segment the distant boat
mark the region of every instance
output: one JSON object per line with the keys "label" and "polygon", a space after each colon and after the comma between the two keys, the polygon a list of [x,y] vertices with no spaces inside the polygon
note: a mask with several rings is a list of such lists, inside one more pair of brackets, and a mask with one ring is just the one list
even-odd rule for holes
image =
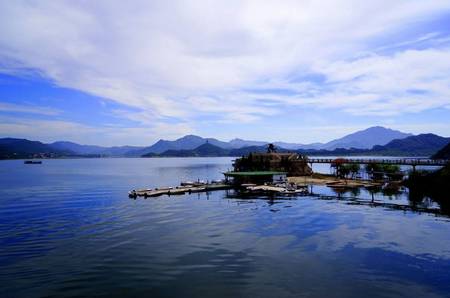
{"label": "distant boat", "polygon": [[28,160],[24,161],[24,164],[42,164],[42,161],[37,161]]}

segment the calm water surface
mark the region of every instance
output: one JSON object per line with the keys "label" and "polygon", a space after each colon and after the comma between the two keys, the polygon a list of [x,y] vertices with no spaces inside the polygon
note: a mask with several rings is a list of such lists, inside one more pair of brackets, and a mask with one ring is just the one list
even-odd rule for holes
{"label": "calm water surface", "polygon": [[[239,198],[225,191],[178,196],[131,200],[126,193],[133,188],[175,185],[184,180],[221,178],[221,172],[231,168],[231,158],[172,158],[168,159],[105,159],[45,160],[42,165],[24,165],[22,161],[0,161],[0,297],[79,297],[79,296],[219,297],[450,297],[450,222],[448,217],[358,204],[348,200],[311,197],[289,198],[270,200],[263,198]],[[375,200],[408,205],[408,198],[402,194],[391,196],[376,194]],[[335,195],[330,189],[315,187],[314,192]],[[362,191],[351,195],[369,199],[369,193]]]}

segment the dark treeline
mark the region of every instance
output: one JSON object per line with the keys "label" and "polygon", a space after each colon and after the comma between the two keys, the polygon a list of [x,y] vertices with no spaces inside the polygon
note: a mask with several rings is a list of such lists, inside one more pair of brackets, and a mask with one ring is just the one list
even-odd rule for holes
{"label": "dark treeline", "polygon": [[425,171],[418,171],[412,172],[404,183],[409,189],[409,197],[410,201],[420,203],[427,197],[438,203],[443,213],[450,214],[450,163],[441,169],[433,172]]}

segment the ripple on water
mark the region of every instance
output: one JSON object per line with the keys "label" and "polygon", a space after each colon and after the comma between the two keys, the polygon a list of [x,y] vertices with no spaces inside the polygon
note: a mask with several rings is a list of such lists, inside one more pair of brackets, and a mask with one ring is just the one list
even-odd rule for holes
{"label": "ripple on water", "polygon": [[[3,287],[0,291],[1,297],[60,296],[90,296],[94,293],[100,296],[212,296],[223,297],[238,296],[297,297],[302,295],[313,297],[405,296],[409,295],[445,297],[450,291],[450,242],[448,218],[356,204],[332,196],[325,200],[315,197],[268,199],[264,197],[244,198],[229,198],[226,191],[180,196],[131,200],[126,197],[127,190],[141,186],[173,185],[182,175],[185,180],[220,178],[219,174],[230,166],[230,159],[116,159],[110,160],[49,161],[31,172],[13,167],[0,172],[0,184],[8,182],[7,187],[0,185],[0,281]],[[27,186],[23,185],[26,180],[33,181]],[[403,202],[404,198],[388,202]],[[2,180],[6,172],[10,177]]]}

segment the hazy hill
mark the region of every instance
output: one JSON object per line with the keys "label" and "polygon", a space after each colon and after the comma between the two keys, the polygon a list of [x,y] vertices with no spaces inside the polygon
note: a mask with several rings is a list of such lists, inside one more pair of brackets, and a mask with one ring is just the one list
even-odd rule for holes
{"label": "hazy hill", "polygon": [[[261,145],[263,146],[249,146],[241,148],[232,149],[230,152],[230,156],[243,156],[253,152],[266,152],[267,150],[267,146],[265,145]],[[278,147],[277,149],[279,149]]]}
{"label": "hazy hill", "polygon": [[263,141],[259,141],[245,140],[237,138],[235,138],[228,142],[232,149],[233,148],[239,148],[253,146],[261,146],[266,144],[269,142]]}
{"label": "hazy hill", "polygon": [[65,141],[60,141],[49,144],[53,148],[60,150],[72,151],[76,154],[81,155],[92,155],[117,156],[124,156],[131,152],[143,149],[145,147],[129,146],[124,146],[106,147],[91,145],[81,145],[73,142]]}
{"label": "hazy hill", "polygon": [[[260,153],[267,152],[267,145],[262,145],[264,146],[252,146],[234,149],[230,150],[229,156],[239,156],[248,155],[249,153],[256,152]],[[279,147],[277,145],[276,149],[278,153],[279,151],[280,153],[284,152],[288,152],[289,150],[285,148]]]}
{"label": "hazy hill", "polygon": [[97,154],[102,151],[106,149],[105,147],[90,145],[81,145],[73,142],[65,141],[58,141],[53,143],[47,144],[50,146],[56,149],[61,150],[67,150],[72,151],[79,154]]}
{"label": "hazy hill", "polygon": [[[162,157],[193,157],[198,156],[207,157],[228,156],[229,150],[214,145],[209,143],[205,143],[195,148],[190,150],[168,150],[158,155]],[[155,154],[150,153],[143,156],[144,157],[151,157]]]}
{"label": "hazy hill", "polygon": [[[245,140],[237,138],[234,139],[228,142],[231,146],[231,147],[236,149],[245,147],[260,146],[266,146],[266,145],[271,142],[265,141],[259,141]],[[319,148],[317,147],[324,144],[318,143],[308,144],[308,145],[297,143],[293,143],[277,141],[278,142],[272,142],[275,146],[287,149],[294,150],[307,147],[308,148]]]}
{"label": "hazy hill", "polygon": [[297,143],[279,142],[274,142],[273,144],[277,147],[283,148],[291,150],[295,150],[307,147],[308,148],[317,148],[317,146],[323,145],[320,143],[315,143],[306,145]]}
{"label": "hazy hill", "polygon": [[203,144],[207,142],[213,145],[223,148],[231,148],[230,144],[226,142],[223,142],[213,138],[203,138],[198,136],[192,135],[188,135],[173,141],[164,140],[160,140],[151,146],[141,150],[147,153],[160,153],[164,152],[168,150],[189,150],[194,149]]}
{"label": "hazy hill", "polygon": [[375,126],[364,130],[358,131],[354,133],[350,134],[338,139],[333,140],[323,145],[318,149],[323,149],[332,150],[338,148],[347,148],[369,149],[377,145],[385,145],[391,141],[397,139],[403,139],[407,137],[412,136],[412,134],[404,133],[399,131],[386,128],[379,126]]}
{"label": "hazy hill", "polygon": [[34,156],[39,155],[49,157],[51,156],[54,157],[64,156],[74,154],[71,150],[62,150],[56,149],[46,144],[42,143],[38,141],[31,141],[26,139],[6,138],[2,138],[0,141],[0,159],[19,158],[30,158]]}
{"label": "hazy hill", "polygon": [[438,151],[431,157],[434,159],[450,159],[450,143],[449,143],[444,147],[442,148]]}
{"label": "hazy hill", "polygon": [[112,156],[117,156],[115,157],[122,156],[134,156],[136,157],[141,155],[132,154],[136,151],[141,150],[145,147],[133,146],[115,146],[113,147],[108,147],[100,153],[101,155]]}

